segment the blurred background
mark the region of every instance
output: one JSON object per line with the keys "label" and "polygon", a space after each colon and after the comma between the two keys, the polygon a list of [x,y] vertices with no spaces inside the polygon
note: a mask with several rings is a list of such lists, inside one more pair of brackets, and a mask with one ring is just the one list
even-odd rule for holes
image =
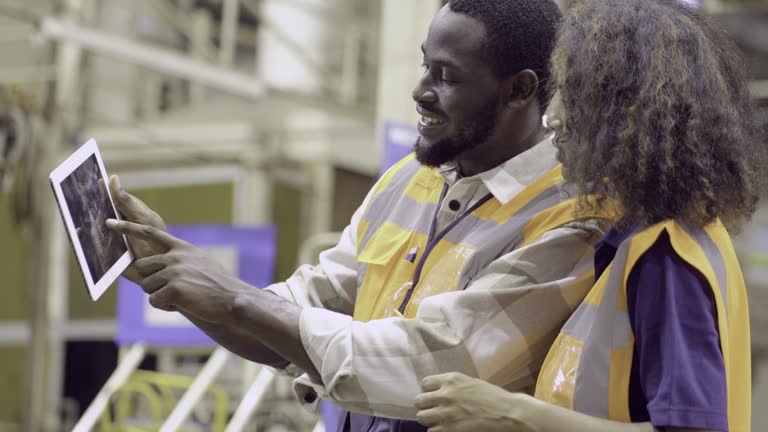
{"label": "blurred background", "polygon": [[[271,281],[289,276],[298,263],[312,261],[321,249],[333,243],[383,168],[413,143],[417,118],[410,93],[420,73],[420,46],[433,15],[443,2],[435,0],[0,0],[0,355],[0,431],[69,431],[80,420],[80,430],[224,430],[273,431],[323,430],[324,424],[292,400],[289,378],[269,378],[258,368],[219,351],[205,341],[175,337],[162,341],[143,335],[121,336],[122,287],[111,289],[96,303],[89,298],[66,237],[47,179],[49,171],[91,136],[98,141],[108,172],[120,175],[124,187],[147,202],[172,226],[186,227],[192,238],[202,230],[259,227],[271,232],[221,255],[224,262],[251,247],[259,247]],[[754,432],[768,428],[768,202],[736,241],[750,292],[754,366]],[[725,27],[744,52],[750,71],[750,86],[759,107],[755,114],[764,128],[768,123],[768,2],[764,0],[691,0]],[[149,336],[184,324],[147,315]]]}

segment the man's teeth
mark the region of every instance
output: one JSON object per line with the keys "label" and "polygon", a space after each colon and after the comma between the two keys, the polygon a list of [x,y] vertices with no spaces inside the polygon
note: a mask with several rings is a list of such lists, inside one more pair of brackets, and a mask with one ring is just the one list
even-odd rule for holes
{"label": "man's teeth", "polygon": [[425,116],[421,116],[421,123],[427,125],[440,125],[446,123],[442,120],[437,118]]}

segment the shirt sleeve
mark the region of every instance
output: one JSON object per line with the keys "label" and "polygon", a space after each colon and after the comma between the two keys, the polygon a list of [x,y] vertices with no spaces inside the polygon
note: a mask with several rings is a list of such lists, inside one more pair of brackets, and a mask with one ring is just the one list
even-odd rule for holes
{"label": "shirt sleeve", "polygon": [[[629,315],[635,338],[635,358],[633,368],[640,386],[634,390],[642,395],[651,422],[655,428],[684,428],[728,431],[727,394],[724,362],[721,350],[715,309],[709,284],[699,272],[675,253],[667,234],[663,233],[654,245],[637,262],[628,279],[627,290]],[[630,400],[638,396],[630,394]]]}
{"label": "shirt sleeve", "polygon": [[360,208],[354,215],[350,225],[345,228],[336,246],[321,253],[318,265],[302,265],[284,282],[277,283],[264,288],[286,300],[304,307],[321,307],[339,313],[349,315],[353,312],[357,289],[357,265],[355,256],[356,246],[356,231],[359,220]]}
{"label": "shirt sleeve", "polygon": [[318,265],[301,265],[286,281],[273,284],[265,288],[284,299],[304,307],[316,307],[351,316],[353,314],[357,291],[357,263],[356,259],[357,231],[364,211],[378,187],[378,181],[366,197],[362,205],[355,211],[348,226],[344,229],[337,245],[319,254]]}
{"label": "shirt sleeve", "polygon": [[582,300],[593,282],[592,244],[603,235],[599,224],[592,221],[560,227],[545,234],[538,241],[498,258],[480,273],[465,290],[439,294],[422,300],[415,319],[389,318],[365,322],[353,321],[351,317],[318,308],[307,308],[302,312],[300,326],[302,343],[321,376],[322,382],[314,382],[306,374],[294,381],[294,388],[300,401],[315,403],[314,393],[349,410],[364,414],[403,419],[415,419],[414,399],[420,392],[420,380],[427,376],[453,370],[486,380],[511,390],[520,390],[534,383],[543,360],[560,327]]}

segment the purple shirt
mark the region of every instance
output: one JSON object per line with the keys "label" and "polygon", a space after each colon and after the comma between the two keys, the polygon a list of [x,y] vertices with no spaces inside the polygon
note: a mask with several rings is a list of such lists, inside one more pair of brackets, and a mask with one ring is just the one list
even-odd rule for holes
{"label": "purple shirt", "polygon": [[[694,428],[727,431],[727,394],[724,362],[721,350],[715,308],[709,283],[696,269],[679,257],[672,247],[668,234],[664,231],[654,244],[636,263],[627,281],[627,306],[635,341],[629,391],[630,414],[633,422],[651,422],[655,428]],[[632,234],[633,230],[620,231],[613,227],[595,247],[595,270],[598,279],[613,259],[620,244]]]}

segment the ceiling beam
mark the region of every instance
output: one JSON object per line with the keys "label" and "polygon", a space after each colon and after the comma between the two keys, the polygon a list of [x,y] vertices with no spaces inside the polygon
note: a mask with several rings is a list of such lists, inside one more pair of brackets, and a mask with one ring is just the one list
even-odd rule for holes
{"label": "ceiling beam", "polygon": [[56,18],[45,18],[42,23],[43,34],[48,38],[57,41],[74,43],[84,49],[98,54],[145,67],[163,73],[196,82],[218,90],[249,99],[261,99],[267,91],[264,85],[258,78],[230,69],[204,62],[173,50],[150,45],[106,32],[81,26]]}

